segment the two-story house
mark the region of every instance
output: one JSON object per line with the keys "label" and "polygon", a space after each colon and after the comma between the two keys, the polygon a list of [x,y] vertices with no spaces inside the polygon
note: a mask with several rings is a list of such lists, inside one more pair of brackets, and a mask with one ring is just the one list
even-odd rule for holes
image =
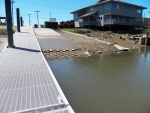
{"label": "two-story house", "polygon": [[143,9],[146,9],[146,7],[141,6],[125,2],[118,0],[98,0],[100,1],[95,4],[72,12],[70,13],[74,15],[75,28],[76,27],[84,27],[93,26],[97,27],[114,26],[123,26],[138,27],[142,27],[143,25],[143,21],[142,17]]}

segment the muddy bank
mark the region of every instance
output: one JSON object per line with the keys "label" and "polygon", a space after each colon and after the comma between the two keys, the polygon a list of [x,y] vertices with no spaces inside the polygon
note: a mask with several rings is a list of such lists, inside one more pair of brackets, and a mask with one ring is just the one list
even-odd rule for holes
{"label": "muddy bank", "polygon": [[105,42],[93,39],[94,38],[88,38],[84,36],[70,33],[59,30],[57,30],[55,31],[61,35],[61,37],[52,37],[46,38],[48,37],[43,38],[39,37],[38,39],[41,47],[42,49],[43,54],[47,60],[52,59],[66,58],[81,57],[87,57],[95,55],[104,54],[111,54],[119,51],[118,50],[113,44],[112,44]]}
{"label": "muddy bank", "polygon": [[75,34],[66,32],[61,30],[56,30],[56,32],[58,32],[63,37],[66,39],[67,39],[73,42],[77,45],[78,48],[82,48],[82,50],[85,50],[91,52],[89,53],[97,51],[102,51],[104,53],[109,53],[114,52],[114,50],[118,51],[117,50],[116,46],[115,48],[114,45],[108,44],[101,41],[96,40],[92,38],[88,38],[82,35]]}

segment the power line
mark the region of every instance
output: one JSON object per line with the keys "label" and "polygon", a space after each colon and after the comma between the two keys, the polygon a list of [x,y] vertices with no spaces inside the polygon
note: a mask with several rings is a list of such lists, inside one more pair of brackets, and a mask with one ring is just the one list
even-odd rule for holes
{"label": "power line", "polygon": [[37,18],[38,28],[39,26],[39,20],[38,13],[41,11],[36,10],[38,11],[34,11],[37,13]]}
{"label": "power line", "polygon": [[74,10],[76,9],[62,7],[54,6],[42,4],[36,2],[32,2],[24,0],[22,0],[18,2],[21,2],[30,3],[30,7],[32,3],[32,5],[37,5],[46,7],[50,7],[53,8],[51,7],[56,8],[58,9],[59,7],[59,9],[70,10]]}

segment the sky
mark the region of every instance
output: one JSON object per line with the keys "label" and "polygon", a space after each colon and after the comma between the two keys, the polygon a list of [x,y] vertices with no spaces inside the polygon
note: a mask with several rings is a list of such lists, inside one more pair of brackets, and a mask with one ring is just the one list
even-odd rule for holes
{"label": "sky", "polygon": [[[24,25],[28,26],[29,24],[29,14],[31,14],[30,18],[32,26],[37,23],[37,14],[35,11],[41,11],[38,13],[39,15],[39,21],[40,25],[45,23],[43,22],[45,21],[49,21],[49,18],[57,18],[55,19],[59,22],[64,21],[71,20],[73,19],[73,15],[69,13],[71,12],[90,5],[94,4],[99,0],[14,0],[15,2],[13,5],[14,9],[13,10],[14,23],[16,26],[16,8],[19,8],[20,10],[20,16],[22,16],[24,21]],[[142,6],[147,7],[146,11],[145,9],[143,14],[146,17],[150,18],[150,13],[147,12],[150,12],[150,0],[121,0],[125,2],[131,3]],[[4,1],[6,0],[0,0],[0,16],[5,16],[5,8]]]}

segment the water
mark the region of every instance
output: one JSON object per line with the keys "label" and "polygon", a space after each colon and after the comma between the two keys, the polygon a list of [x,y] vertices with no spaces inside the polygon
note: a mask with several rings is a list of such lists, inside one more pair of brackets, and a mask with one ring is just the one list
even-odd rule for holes
{"label": "water", "polygon": [[140,48],[142,49],[135,52],[120,53],[122,54],[104,55],[87,58],[64,59],[48,61],[48,62],[62,89],[71,105],[76,113],[150,113],[150,48]]}

